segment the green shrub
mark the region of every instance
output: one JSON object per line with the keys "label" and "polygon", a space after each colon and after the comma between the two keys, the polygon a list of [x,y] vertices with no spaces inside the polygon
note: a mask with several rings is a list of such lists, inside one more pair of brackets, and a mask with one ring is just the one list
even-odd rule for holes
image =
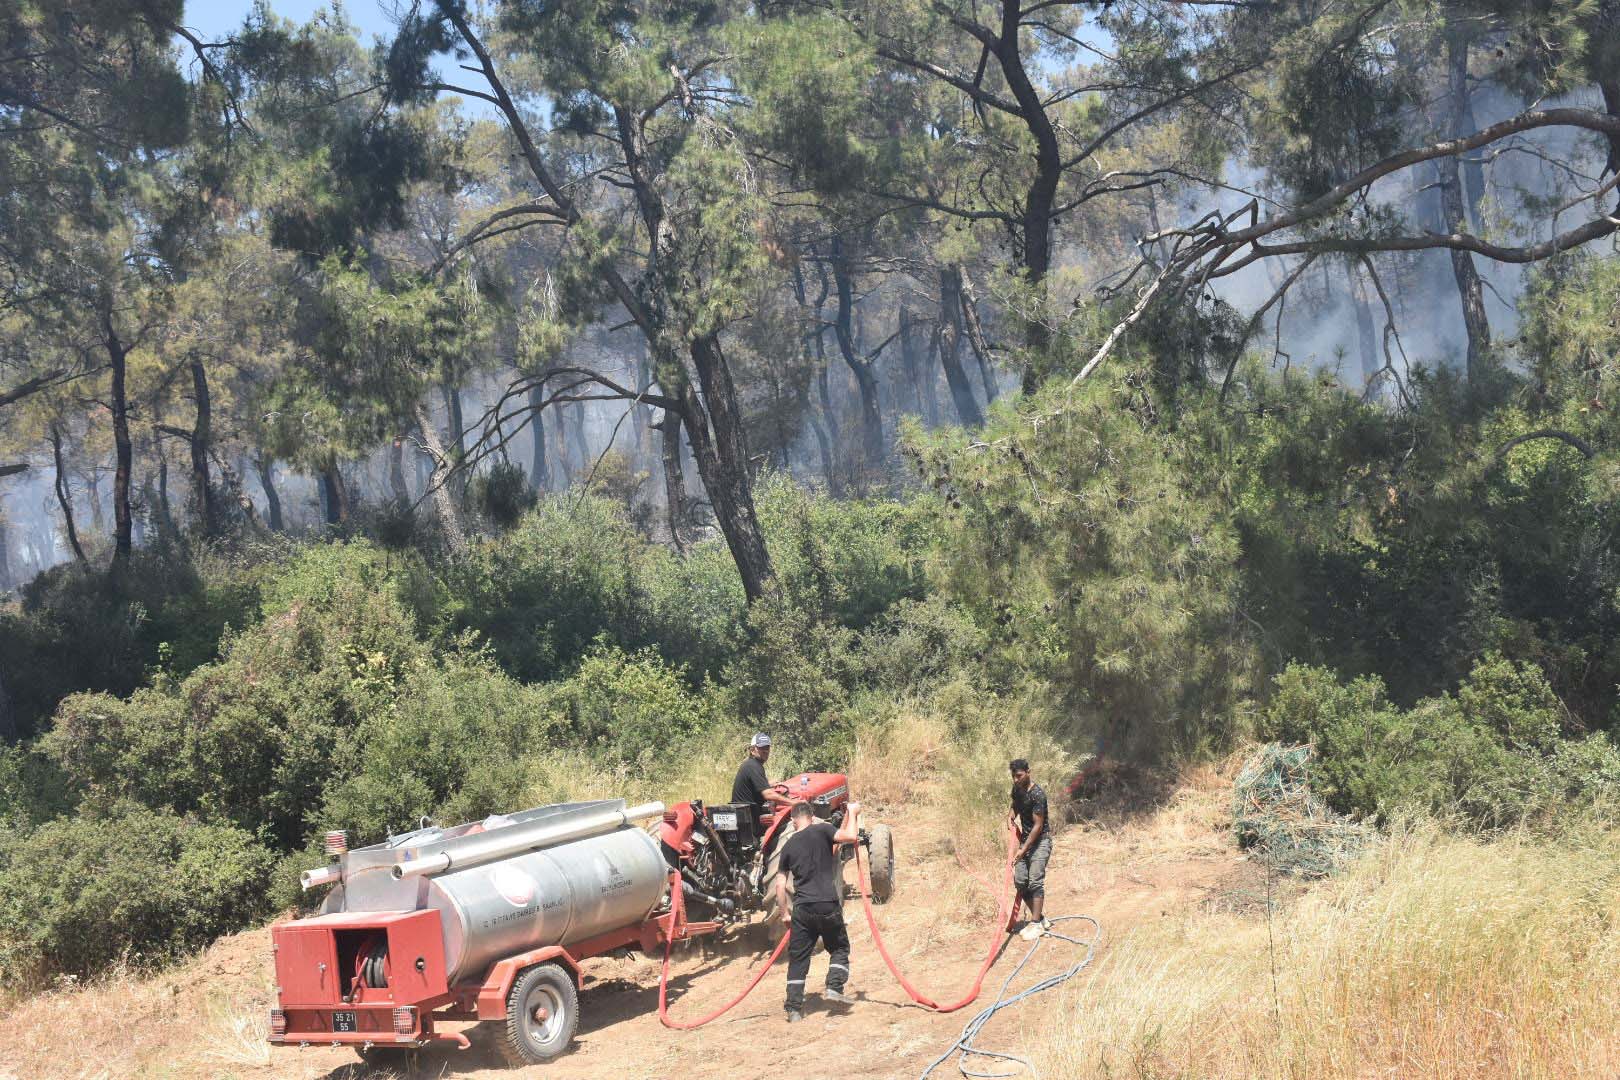
{"label": "green shrub", "polygon": [[389,694],[338,737],[333,759],[348,762],[348,769],[330,774],[318,814],[305,822],[310,831],[347,828],[357,843],[371,843],[415,827],[424,815],[445,822],[458,822],[514,809],[527,778],[529,757],[549,751],[560,726],[543,689],[521,685],[508,677],[485,655],[464,648],[433,663],[421,661],[406,667]]}
{"label": "green shrub", "polygon": [[1317,751],[1312,767],[1312,785],[1337,812],[1386,816],[1412,808],[1459,814],[1480,826],[1500,827],[1555,814],[1571,806],[1611,801],[1620,788],[1620,750],[1602,733],[1578,741],[1559,738],[1563,709],[1539,669],[1491,655],[1478,663],[1455,695],[1426,699],[1407,710],[1390,703],[1380,680],[1369,675],[1344,684],[1329,670],[1295,664],[1278,676],[1266,719],[1270,736],[1285,742],[1311,742]]}
{"label": "green shrub", "polygon": [[18,986],[57,974],[90,975],[122,959],[143,966],[179,956],[263,916],[272,856],[242,830],[223,825],[198,824],[178,816],[125,805],[100,813],[57,819],[29,832],[0,833],[0,982]]}
{"label": "green shrub", "polygon": [[0,747],[0,830],[26,831],[47,820],[70,811],[77,796],[72,787],[54,764],[30,747]]}
{"label": "green shrub", "polygon": [[359,545],[326,545],[308,550],[284,575],[266,584],[267,621],[230,639],[224,657],[179,681],[166,678],[123,699],[104,694],[78,694],[63,702],[53,728],[41,739],[41,750],[96,802],[128,798],[147,806],[234,823],[284,848],[301,843],[326,786],[358,766],[340,751],[344,734],[364,718],[386,712],[400,693],[407,674],[430,662],[428,649],[416,636],[416,622],[392,589],[379,552]]}
{"label": "green shrub", "polygon": [[465,565],[452,573],[455,627],[475,630],[488,642],[503,668],[519,679],[532,682],[558,678],[574,667],[599,637],[631,649],[650,642],[646,580],[665,571],[673,558],[638,537],[625,518],[623,507],[598,497],[554,496],[546,499],[498,540],[480,547]]}
{"label": "green shrub", "polygon": [[552,705],[566,721],[567,745],[589,751],[611,762],[639,763],[644,771],[657,760],[672,755],[675,746],[688,736],[709,729],[717,719],[711,702],[691,691],[681,672],[665,662],[651,649],[630,653],[607,645],[589,654],[570,678],[554,687]]}
{"label": "green shrub", "polygon": [[488,471],[475,477],[469,488],[469,495],[484,517],[502,529],[510,529],[536,505],[538,497],[522,468],[513,462],[496,462]]}

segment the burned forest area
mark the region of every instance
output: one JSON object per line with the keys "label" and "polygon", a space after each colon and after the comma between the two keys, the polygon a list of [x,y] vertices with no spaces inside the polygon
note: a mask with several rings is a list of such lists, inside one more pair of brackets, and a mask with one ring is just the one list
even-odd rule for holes
{"label": "burned forest area", "polygon": [[218,0],[13,0],[0,6],[0,1080],[433,1077],[818,1078],[1598,1078],[1620,1065],[1620,237],[1620,0]]}

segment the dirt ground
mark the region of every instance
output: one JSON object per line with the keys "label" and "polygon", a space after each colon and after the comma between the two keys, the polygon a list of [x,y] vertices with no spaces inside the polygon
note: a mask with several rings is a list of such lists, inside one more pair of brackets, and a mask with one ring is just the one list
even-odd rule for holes
{"label": "dirt ground", "polygon": [[[506,1068],[494,1046],[494,1025],[464,1026],[473,1048],[426,1051],[413,1077],[662,1080],[737,1080],[775,1069],[800,1080],[913,1077],[952,1043],[966,1021],[983,1005],[1030,946],[1007,940],[986,982],[980,1005],[947,1016],[912,1005],[881,963],[857,899],[846,907],[853,945],[851,989],[859,1003],[845,1013],[823,1010],[815,995],[826,969],[824,952],[812,968],[806,1021],[789,1026],[782,1017],[784,962],[744,1002],[712,1024],[692,1032],[668,1031],[657,1018],[658,962],[646,957],[589,961],[581,998],[582,1019],[572,1051],[547,1066]],[[191,963],[151,978],[124,977],[26,999],[0,1016],[0,1079],[125,1077],[359,1080],[369,1074],[348,1050],[270,1048],[263,1042],[273,986],[268,929],[225,938]],[[1169,792],[1159,804],[1137,813],[1062,829],[1048,874],[1049,914],[1093,914],[1102,924],[1101,950],[1134,926],[1192,905],[1243,906],[1253,898],[1251,874],[1223,830],[1215,779]],[[963,874],[939,829],[880,808],[871,818],[894,822],[899,869],[895,898],[876,912],[889,949],[913,983],[941,1001],[961,997],[987,950],[994,903]],[[678,1018],[698,1017],[741,990],[763,958],[739,943],[728,949],[679,952],[671,981],[671,1013]],[[1075,961],[1072,947],[1047,941],[1013,989],[1061,970]],[[1021,1022],[1011,1009],[986,1027],[981,1044],[1016,1050]],[[936,1076],[960,1075],[948,1064]]]}

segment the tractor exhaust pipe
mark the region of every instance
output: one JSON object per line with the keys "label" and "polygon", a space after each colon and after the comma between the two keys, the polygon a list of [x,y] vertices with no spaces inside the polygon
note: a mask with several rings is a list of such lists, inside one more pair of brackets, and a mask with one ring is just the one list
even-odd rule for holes
{"label": "tractor exhaust pipe", "polygon": [[651,802],[626,809],[605,809],[593,815],[553,824],[541,824],[528,828],[521,826],[498,829],[481,836],[454,853],[442,852],[419,859],[409,859],[392,867],[394,879],[434,875],[491,862],[527,852],[613,832],[632,823],[661,816],[665,808],[662,802]]}

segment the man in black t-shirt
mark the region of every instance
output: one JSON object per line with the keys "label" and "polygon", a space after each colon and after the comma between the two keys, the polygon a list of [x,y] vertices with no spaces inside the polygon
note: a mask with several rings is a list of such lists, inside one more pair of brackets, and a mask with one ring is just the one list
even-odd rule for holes
{"label": "man in black t-shirt", "polygon": [[771,752],[771,738],[761,731],[752,737],[747,756],[736,774],[731,795],[731,803],[745,803],[753,806],[756,824],[772,803],[791,804],[794,800],[773,788],[768,780],[764,766]]}
{"label": "man in black t-shirt", "polygon": [[[836,829],[828,822],[817,822],[809,803],[796,802],[791,816],[796,832],[782,845],[776,888],[777,906],[791,930],[785,1006],[788,1023],[802,1020],[805,986],[812,956],[818,940],[824,943],[830,955],[824,999],[845,1006],[854,1002],[842,992],[849,975],[850,944],[842,913],[842,866],[835,847],[859,841],[857,818],[861,804],[851,801],[841,826]],[[791,909],[786,889],[789,876],[794,881]]]}
{"label": "man in black t-shirt", "polygon": [[[1020,901],[1027,906],[1031,917],[1020,935],[1030,941],[1052,928],[1044,916],[1044,878],[1051,851],[1047,796],[1043,789],[1032,781],[1027,760],[1021,758],[1010,761],[1009,766],[1013,781],[1009,822],[1015,826],[1021,843],[1014,862],[1014,883],[1017,890],[1012,916],[1015,921]],[[1008,932],[1014,928],[1010,922]]]}

